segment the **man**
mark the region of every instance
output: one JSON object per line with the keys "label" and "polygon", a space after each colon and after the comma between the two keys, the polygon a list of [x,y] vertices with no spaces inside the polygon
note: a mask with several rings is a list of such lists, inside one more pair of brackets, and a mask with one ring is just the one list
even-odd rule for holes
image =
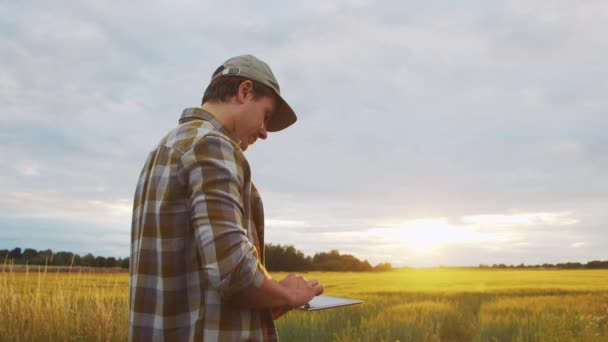
{"label": "man", "polygon": [[149,155],[138,181],[133,210],[130,279],[130,339],[136,341],[205,341],[277,340],[273,319],[291,309],[303,305],[324,289],[317,281],[291,275],[279,281],[271,280],[263,265],[264,219],[261,198],[251,179],[251,171],[243,152],[259,138],[266,139],[267,133],[285,129],[296,121],[296,115],[281,96],[278,83],[267,64],[250,55],[243,55],[228,60],[216,70],[203,97],[202,106],[184,110],[178,127],[169,132]]}

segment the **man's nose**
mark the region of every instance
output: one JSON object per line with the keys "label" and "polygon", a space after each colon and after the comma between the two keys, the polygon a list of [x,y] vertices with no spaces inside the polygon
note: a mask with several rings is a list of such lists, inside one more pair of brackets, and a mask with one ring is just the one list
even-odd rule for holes
{"label": "man's nose", "polygon": [[267,137],[267,131],[265,127],[262,127],[258,132],[258,137],[262,139],[266,139]]}

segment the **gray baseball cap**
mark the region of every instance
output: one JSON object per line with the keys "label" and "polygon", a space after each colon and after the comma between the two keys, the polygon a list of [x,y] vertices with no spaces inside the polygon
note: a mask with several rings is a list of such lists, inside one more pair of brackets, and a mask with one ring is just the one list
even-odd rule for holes
{"label": "gray baseball cap", "polygon": [[271,118],[266,131],[273,132],[283,130],[296,122],[297,116],[287,102],[281,97],[279,85],[269,66],[264,62],[252,55],[241,55],[229,59],[223,63],[224,70],[212,76],[212,81],[217,78],[225,76],[238,76],[256,81],[269,87],[275,92],[277,100],[277,108],[274,114]]}

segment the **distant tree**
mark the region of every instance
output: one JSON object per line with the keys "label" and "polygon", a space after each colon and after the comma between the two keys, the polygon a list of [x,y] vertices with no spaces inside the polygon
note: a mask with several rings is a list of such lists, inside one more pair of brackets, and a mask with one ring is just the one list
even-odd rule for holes
{"label": "distant tree", "polygon": [[35,255],[28,258],[29,259],[22,258],[22,261],[19,263],[21,264],[36,265],[44,265],[44,259],[38,254]]}
{"label": "distant tree", "polygon": [[314,255],[312,260],[314,264],[319,264],[333,260],[339,259],[340,255],[339,251],[337,250],[330,250],[332,251],[318,253]]}
{"label": "distant tree", "polygon": [[68,266],[71,264],[72,258],[74,254],[70,252],[61,251],[56,253],[55,253],[53,257],[53,265],[60,266]]}
{"label": "distant tree", "polygon": [[17,248],[19,247],[15,248],[8,253],[8,258],[11,259],[21,259],[22,255],[21,248]]}
{"label": "distant tree", "polygon": [[73,262],[72,266],[82,266],[83,264],[83,259],[79,254],[75,254],[73,257]]}
{"label": "distant tree", "polygon": [[385,271],[389,271],[392,269],[392,265],[390,263],[386,262],[384,263],[380,263],[373,267],[373,271],[381,272]]}
{"label": "distant tree", "polygon": [[21,260],[22,258],[24,263],[33,264],[37,259],[38,255],[38,251],[34,249],[28,248],[27,248],[23,250]]}
{"label": "distant tree", "polygon": [[116,267],[117,265],[117,259],[113,257],[108,257],[105,261],[105,267]]}
{"label": "distant tree", "polygon": [[305,257],[303,253],[291,245],[285,246],[279,245],[267,244],[265,247],[265,264],[267,269],[273,271],[307,271],[312,269],[310,258]]}
{"label": "distant tree", "polygon": [[596,261],[591,261],[586,264],[586,268],[591,269],[603,269],[608,268],[608,261],[602,261],[594,260]]}
{"label": "distant tree", "polygon": [[372,269],[371,265],[366,261],[363,262],[351,255],[347,254],[342,255],[336,250],[332,250],[327,253],[324,252],[315,254],[312,259],[313,266],[315,270],[326,271],[371,271]]}
{"label": "distant tree", "polygon": [[360,265],[360,271],[372,271],[373,269],[372,265],[366,260],[364,260]]}
{"label": "distant tree", "polygon": [[579,269],[583,268],[583,264],[582,264],[578,262],[569,262],[565,263],[560,263],[556,265],[556,267],[564,269]]}
{"label": "distant tree", "polygon": [[367,260],[362,261],[351,255],[346,254],[342,255],[338,250],[332,250],[328,252],[317,253],[312,257],[306,256],[292,245],[285,246],[279,245],[267,244],[265,247],[265,263],[268,270],[275,271],[307,271],[311,270],[326,271],[370,271],[375,270]]}
{"label": "distant tree", "polygon": [[8,258],[9,251],[7,249],[4,249],[0,250],[0,263],[4,263],[6,258],[7,260]]}
{"label": "distant tree", "polygon": [[105,267],[106,263],[106,258],[101,256],[99,256],[95,258],[94,265],[96,267]]}
{"label": "distant tree", "polygon": [[123,259],[122,259],[120,263],[120,267],[126,269],[130,268],[129,267],[129,259],[131,258],[127,257]]}
{"label": "distant tree", "polygon": [[95,266],[95,257],[91,253],[87,253],[82,259],[82,266],[91,267]]}
{"label": "distant tree", "polygon": [[36,264],[41,265],[51,265],[53,260],[53,253],[51,249],[48,249],[44,250],[40,250],[38,253],[36,260]]}

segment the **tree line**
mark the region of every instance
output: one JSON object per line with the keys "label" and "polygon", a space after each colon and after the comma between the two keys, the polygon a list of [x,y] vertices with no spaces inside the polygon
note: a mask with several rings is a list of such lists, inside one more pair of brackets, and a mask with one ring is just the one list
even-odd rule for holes
{"label": "tree line", "polygon": [[22,249],[17,247],[11,250],[4,249],[0,251],[0,263],[11,263],[17,265],[38,265],[61,266],[86,267],[115,267],[128,269],[129,265],[129,257],[121,258],[97,256],[89,253],[82,256],[71,252],[63,251],[54,252],[50,249],[42,250],[37,250],[30,248]]}
{"label": "tree line", "polygon": [[[380,263],[373,266],[366,260],[362,261],[349,254],[340,254],[339,250],[317,253],[312,256],[307,256],[302,252],[291,245],[283,245],[265,244],[265,267],[270,271],[298,272],[305,271],[350,271],[354,272],[367,271],[387,271],[392,269],[392,265],[388,263]],[[18,247],[11,250],[5,249],[0,249],[0,264],[5,263],[20,265],[35,265],[118,268],[129,269],[129,257],[123,258],[96,256],[90,253],[81,255],[65,251],[54,252],[50,249],[42,250],[37,250],[30,248],[22,249]],[[488,268],[499,269],[514,268],[575,269],[608,269],[608,261],[593,260],[586,263],[570,262],[553,264],[547,263],[542,264],[526,265],[522,263],[518,265],[496,264],[489,265],[480,263],[479,268]]]}
{"label": "tree line", "polygon": [[380,263],[373,267],[366,259],[362,261],[351,255],[347,254],[340,254],[338,250],[333,250],[326,252],[317,253],[313,256],[306,256],[292,245],[285,246],[281,245],[265,244],[265,265],[268,270],[273,271],[350,271],[354,272],[369,271],[387,271],[392,269],[391,263]]}
{"label": "tree line", "polygon": [[[313,256],[306,256],[292,245],[285,246],[281,245],[265,244],[265,266],[270,271],[284,271],[288,272],[303,271],[387,271],[392,269],[391,263],[380,263],[373,266],[366,260],[362,261],[349,254],[341,254],[336,250],[318,253]],[[17,265],[38,265],[84,267],[100,267],[129,269],[129,257],[123,258],[96,256],[90,253],[82,256],[71,252],[63,251],[54,252],[50,249],[36,251],[31,248],[22,249],[18,247],[11,250],[6,249],[0,250],[0,263],[11,263]]]}

